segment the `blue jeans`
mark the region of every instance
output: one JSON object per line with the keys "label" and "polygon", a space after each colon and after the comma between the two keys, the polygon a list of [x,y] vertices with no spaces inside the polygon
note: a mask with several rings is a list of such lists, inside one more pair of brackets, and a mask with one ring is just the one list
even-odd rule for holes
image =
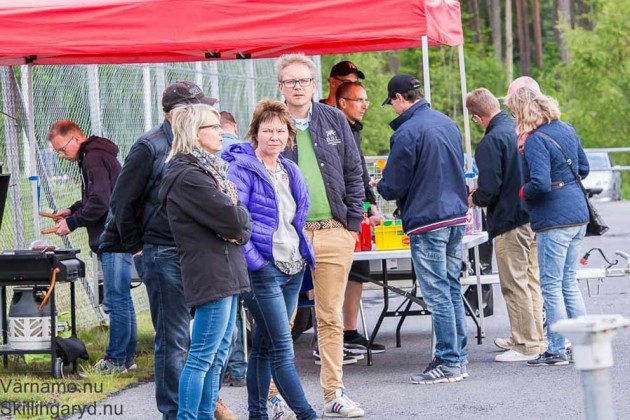
{"label": "blue jeans", "polygon": [[247,367],[247,363],[245,360],[242,326],[242,319],[239,304],[237,311],[235,323],[229,355],[225,370],[230,374],[231,379],[245,379]]}
{"label": "blue jeans", "polygon": [[99,255],[101,262],[103,274],[103,289],[104,293],[103,304],[104,311],[108,314],[110,319],[109,342],[104,357],[111,359],[117,366],[129,366],[134,363],[137,344],[137,329],[135,309],[131,295],[131,272],[132,256],[127,253],[116,253],[104,252]]}
{"label": "blue jeans", "polygon": [[252,349],[248,365],[247,380],[249,419],[268,419],[266,403],[272,375],[279,392],[289,406],[296,414],[298,419],[313,419],[317,417],[315,412],[307,401],[295,367],[293,343],[289,324],[289,320],[296,307],[304,271],[292,276],[282,273],[270,262],[259,271],[249,272],[252,291],[241,295],[255,321],[252,342]]}
{"label": "blue jeans", "polygon": [[175,419],[178,411],[178,391],[180,375],[184,365],[190,342],[189,332],[190,312],[185,303],[181,273],[179,255],[176,247],[145,244],[143,248],[143,257],[144,267],[143,280],[147,289],[152,321],[155,330],[154,359],[154,370],[157,406],[164,419]]}
{"label": "blue jeans", "polygon": [[206,303],[195,307],[195,314],[192,333],[192,340],[187,362],[182,372],[179,384],[179,410],[177,416],[177,420],[202,419],[213,419],[219,394],[219,385],[223,366],[227,358],[231,341],[235,318],[238,296],[231,296]]}
{"label": "blue jeans", "polygon": [[461,273],[462,251],[461,246],[464,230],[464,226],[454,226],[413,235],[410,238],[412,260],[424,301],[432,314],[433,329],[435,334],[435,357],[439,358],[448,366],[456,367],[467,363],[467,355],[464,349],[467,342],[467,332],[463,300],[459,278]]}
{"label": "blue jeans", "polygon": [[[587,226],[576,226],[552,229],[536,233],[540,274],[540,282],[547,319],[547,325],[551,326],[558,320],[569,318],[575,318],[586,314],[584,301],[576,279],[576,273],[580,255],[580,246]],[[560,334],[552,332],[550,328],[547,328],[548,352],[556,355],[565,353],[565,340]]]}

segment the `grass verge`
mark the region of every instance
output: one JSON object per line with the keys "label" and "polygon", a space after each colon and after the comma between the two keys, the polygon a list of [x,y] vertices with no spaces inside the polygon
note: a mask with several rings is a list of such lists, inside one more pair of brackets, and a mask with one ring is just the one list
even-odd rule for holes
{"label": "grass verge", "polygon": [[136,360],[139,369],[123,373],[108,375],[102,375],[94,371],[93,366],[102,358],[109,339],[109,330],[105,325],[77,332],[85,344],[90,357],[88,362],[80,359],[76,374],[69,373],[70,366],[65,369],[65,379],[54,379],[50,373],[50,360],[27,363],[22,355],[10,355],[7,369],[0,362],[0,418],[26,419],[27,418],[52,419],[80,413],[87,407],[111,395],[135,384],[150,379],[153,374],[153,345],[154,333],[149,312],[145,311],[137,314],[138,332],[138,346]]}

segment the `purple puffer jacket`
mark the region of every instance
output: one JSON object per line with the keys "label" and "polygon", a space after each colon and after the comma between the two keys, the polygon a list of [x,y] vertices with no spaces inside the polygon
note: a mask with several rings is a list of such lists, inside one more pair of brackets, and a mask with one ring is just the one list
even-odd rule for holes
{"label": "purple puffer jacket", "polygon": [[[249,211],[254,224],[251,239],[243,247],[244,254],[250,271],[258,271],[269,261],[273,262],[273,253],[272,248],[274,232],[278,229],[279,217],[275,188],[264,166],[257,158],[250,143],[233,144],[222,154],[222,158],[230,163],[228,178],[236,184],[240,201]],[[302,256],[312,268],[315,264],[313,250],[304,230],[304,224],[306,220],[309,208],[309,198],[307,186],[302,174],[296,164],[280,155],[279,160],[288,172],[292,194],[297,206],[297,211],[292,223],[298,233],[300,240],[299,248]]]}

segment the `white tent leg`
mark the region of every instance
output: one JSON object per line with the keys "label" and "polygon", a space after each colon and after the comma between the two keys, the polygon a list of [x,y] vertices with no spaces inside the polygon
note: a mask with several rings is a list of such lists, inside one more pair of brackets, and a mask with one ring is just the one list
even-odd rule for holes
{"label": "white tent leg", "polygon": [[425,99],[431,104],[430,72],[429,71],[429,62],[428,39],[427,35],[421,38],[422,46],[422,54],[423,70],[424,92]]}
{"label": "white tent leg", "polygon": [[458,46],[459,59],[460,75],[461,83],[462,101],[464,121],[465,154],[466,156],[466,172],[472,172],[472,152],[470,132],[470,123],[468,111],[465,104],[467,94],[466,75],[464,56],[464,47],[463,44]]}

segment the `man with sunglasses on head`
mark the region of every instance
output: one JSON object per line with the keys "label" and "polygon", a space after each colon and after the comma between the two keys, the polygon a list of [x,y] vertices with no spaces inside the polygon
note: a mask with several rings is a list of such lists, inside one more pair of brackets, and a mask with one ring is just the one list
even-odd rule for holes
{"label": "man with sunglasses on head", "polygon": [[336,91],[343,84],[347,82],[355,82],[365,79],[364,73],[358,69],[356,65],[350,61],[341,61],[332,67],[328,78],[329,88],[329,96],[319,101],[330,106],[337,107]]}
{"label": "man with sunglasses on head", "polygon": [[346,394],[343,382],[343,330],[342,309],[346,284],[352,262],[354,248],[363,215],[362,205],[364,196],[359,154],[349,126],[344,116],[339,110],[312,100],[316,87],[315,82],[316,67],[313,62],[303,54],[288,54],[280,57],[275,65],[279,91],[285,98],[287,107],[297,129],[296,148],[284,151],[284,156],[296,162],[306,178],[310,197],[310,206],[305,229],[315,251],[316,267],[312,274],[314,286],[318,341],[321,364],[320,382],[324,393],[326,416],[347,417],[360,417],[364,415],[363,409]]}

